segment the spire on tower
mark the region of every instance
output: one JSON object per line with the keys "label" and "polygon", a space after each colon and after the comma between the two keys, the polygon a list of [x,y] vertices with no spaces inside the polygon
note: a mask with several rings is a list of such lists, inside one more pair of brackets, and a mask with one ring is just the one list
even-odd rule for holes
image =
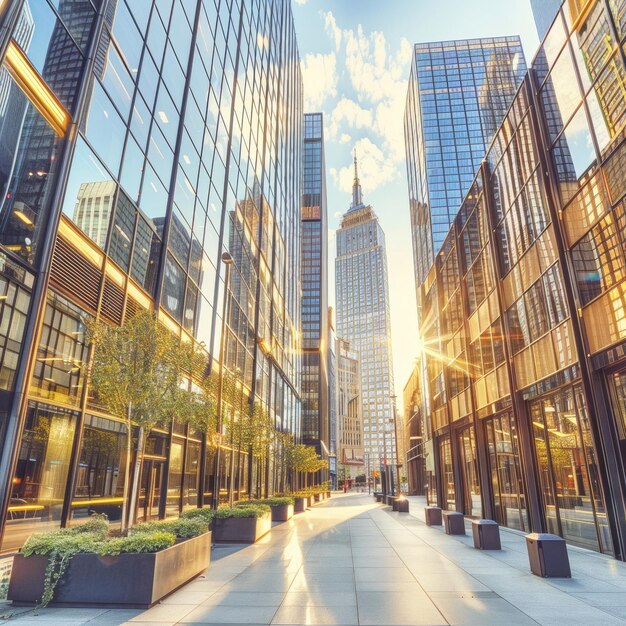
{"label": "spire on tower", "polygon": [[354,169],[353,192],[351,208],[354,208],[362,205],[362,192],[360,182],[358,175],[358,170],[356,150],[355,148],[354,153]]}

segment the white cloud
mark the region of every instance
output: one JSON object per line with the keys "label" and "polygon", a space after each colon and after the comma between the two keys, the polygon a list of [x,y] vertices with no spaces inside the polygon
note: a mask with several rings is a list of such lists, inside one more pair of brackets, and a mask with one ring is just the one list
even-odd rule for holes
{"label": "white cloud", "polygon": [[[386,158],[382,150],[368,138],[362,138],[355,144],[358,160],[359,177],[361,181],[364,195],[374,190],[395,178],[396,172],[395,164]],[[342,168],[333,177],[334,182],[340,191],[346,193],[351,193],[354,175],[353,164]]]}
{"label": "white cloud", "polygon": [[304,5],[309,1],[307,0],[295,0],[295,3],[299,5]]}
{"label": "white cloud", "polygon": [[340,128],[360,129],[371,127],[373,123],[373,114],[371,110],[365,109],[355,102],[343,96],[336,105],[330,116],[330,120],[327,126],[328,134],[329,138],[334,138],[338,135]]}
{"label": "white cloud", "polygon": [[304,107],[305,112],[312,112],[320,110],[325,101],[330,97],[335,97],[337,94],[336,54],[331,52],[327,54],[307,54],[301,62],[301,68],[303,77],[304,89]]}
{"label": "white cloud", "polygon": [[[321,13],[327,35],[334,42],[340,64],[345,66],[345,76],[353,88],[354,94],[352,98],[344,96],[338,101],[327,122],[327,137],[343,144],[350,144],[351,137],[365,134],[357,131],[366,131],[368,137],[367,156],[372,162],[380,160],[382,170],[373,173],[377,180],[389,180],[399,172],[404,159],[404,137],[403,120],[412,47],[406,38],[401,39],[396,49],[391,49],[382,31],[365,32],[361,24],[355,29],[340,29],[332,11]],[[338,186],[343,189],[347,186],[345,168],[334,177]],[[364,181],[368,165],[364,165]],[[350,173],[350,188],[352,178]]]}
{"label": "white cloud", "polygon": [[322,11],[322,16],[324,17],[325,29],[328,35],[334,40],[335,44],[336,50],[339,51],[341,44],[342,37],[342,33],[341,29],[337,25],[336,20],[331,10],[324,14]]}

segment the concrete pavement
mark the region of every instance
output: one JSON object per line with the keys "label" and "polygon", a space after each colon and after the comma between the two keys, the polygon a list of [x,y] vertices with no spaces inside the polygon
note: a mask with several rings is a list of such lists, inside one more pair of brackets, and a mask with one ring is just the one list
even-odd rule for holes
{"label": "concrete pavement", "polygon": [[422,522],[423,500],[411,497],[412,514],[399,514],[374,503],[371,495],[341,494],[284,524],[274,525],[271,534],[252,546],[218,546],[213,553],[213,562],[205,574],[147,611],[89,609],[44,609],[36,617],[30,612],[6,622],[21,626],[59,624],[159,624],[299,624],[392,625],[488,625],[573,624],[598,625],[626,624],[626,564],[595,553],[569,547],[573,579],[540,579],[530,574],[523,535],[502,529],[502,552],[484,552],[473,549],[470,535],[450,538],[440,528],[428,527]]}

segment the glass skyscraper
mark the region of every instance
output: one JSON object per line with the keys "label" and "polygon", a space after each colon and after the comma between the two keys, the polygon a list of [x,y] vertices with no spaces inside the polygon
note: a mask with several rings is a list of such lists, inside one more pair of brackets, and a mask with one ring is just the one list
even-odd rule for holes
{"label": "glass skyscraper", "polygon": [[520,37],[490,38],[415,44],[404,120],[415,275],[417,284],[421,284],[442,244],[451,223],[465,194],[469,188],[490,141],[508,108],[526,70]]}
{"label": "glass skyscraper", "polygon": [[337,251],[335,271],[337,316],[337,336],[349,342],[351,347],[358,355],[360,364],[363,424],[364,433],[363,444],[365,454],[369,456],[371,468],[377,470],[381,464],[395,465],[397,461],[393,396],[394,392],[387,262],[384,234],[373,208],[363,202],[355,155],[355,172],[351,208],[344,214],[336,236]]}
{"label": "glass skyscraper", "polygon": [[473,182],[462,201],[424,281],[419,284],[421,365],[407,386],[408,398],[416,403],[407,414],[409,428],[425,441],[411,449],[413,484],[426,485],[429,501],[445,508],[487,518],[518,530],[561,534],[568,542],[626,559],[626,281],[626,113],[624,44],[626,40],[625,1],[575,0],[562,4],[489,147]]}
{"label": "glass skyscraper", "polygon": [[563,0],[530,0],[530,2],[537,31],[540,39],[543,39],[550,27],[556,15]]}
{"label": "glass skyscraper", "polygon": [[[84,379],[88,353],[83,320],[95,317],[117,326],[141,309],[151,310],[183,341],[196,341],[215,368],[223,345],[223,366],[236,377],[243,401],[257,403],[282,431],[300,434],[300,218],[302,146],[301,75],[290,1],[166,0],[157,2],[113,0],[101,11],[101,3],[89,0],[10,0],[0,8],[2,62],[0,72],[0,429],[0,509],[2,513],[3,551],[16,549],[31,532],[70,524],[95,512],[105,512],[115,524],[121,517],[127,433],[125,422],[103,411]],[[175,420],[171,427],[150,432],[141,474],[138,519],[176,515],[180,510],[210,502],[215,483],[215,439]],[[234,467],[235,498],[283,489],[274,454],[265,461],[248,457],[248,450],[223,449],[219,471],[221,499],[230,485],[229,468]],[[233,258],[229,271],[221,258],[225,251]]]}
{"label": "glass skyscraper", "polygon": [[302,295],[302,438],[305,443],[316,446],[319,453],[326,457],[329,453],[330,438],[328,348],[328,280],[327,276],[328,232],[323,127],[323,115],[318,112],[304,115],[303,184],[301,214],[301,273]]}

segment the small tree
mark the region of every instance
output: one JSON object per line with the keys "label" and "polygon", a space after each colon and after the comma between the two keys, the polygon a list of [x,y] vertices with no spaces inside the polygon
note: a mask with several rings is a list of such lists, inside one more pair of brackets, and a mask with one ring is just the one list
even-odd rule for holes
{"label": "small tree", "polygon": [[[112,414],[125,419],[127,427],[127,457],[122,515],[122,528],[133,525],[140,471],[145,445],[145,434],[156,426],[166,426],[175,416],[182,419],[198,418],[203,412],[201,397],[188,389],[189,383],[184,375],[197,367],[198,356],[193,345],[181,346],[179,339],[161,324],[153,313],[143,311],[129,319],[121,327],[113,327],[100,322],[91,322],[87,325],[88,335],[93,346],[93,354],[89,378],[99,403]],[[131,441],[133,424],[138,426],[136,452],[131,484],[129,478],[132,455]],[[126,513],[130,489],[130,511]]]}

